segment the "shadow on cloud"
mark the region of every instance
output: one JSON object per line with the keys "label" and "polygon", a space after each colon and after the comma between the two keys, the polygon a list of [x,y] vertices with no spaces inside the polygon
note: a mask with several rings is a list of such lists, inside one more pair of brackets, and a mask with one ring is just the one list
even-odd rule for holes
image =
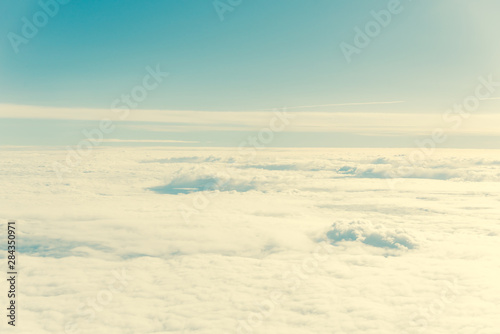
{"label": "shadow on cloud", "polygon": [[222,173],[201,171],[201,172],[195,169],[185,170],[187,171],[182,170],[176,173],[168,183],[164,185],[148,188],[151,191],[161,194],[172,194],[170,195],[186,194],[204,191],[220,191],[224,192],[228,191],[245,192],[256,189],[256,183],[255,178],[252,179],[231,177]]}
{"label": "shadow on cloud", "polygon": [[162,159],[150,160],[145,160],[140,162],[145,163],[160,163],[164,164],[177,163],[201,163],[222,162],[226,162],[230,163],[233,162],[233,159],[229,159],[228,161],[224,161],[222,158],[213,156],[204,157],[196,156],[192,156],[190,157],[175,157]]}
{"label": "shadow on cloud", "polygon": [[34,239],[28,238],[23,240],[23,244],[19,251],[22,253],[30,256],[41,257],[62,258],[72,256],[87,256],[87,253],[81,251],[84,249],[106,252],[110,252],[111,249],[97,244],[92,244],[74,241],[70,241],[59,239]]}
{"label": "shadow on cloud", "polygon": [[402,229],[394,229],[388,228],[382,225],[374,225],[370,222],[364,221],[352,221],[347,223],[343,222],[337,222],[333,224],[331,230],[327,232],[327,237],[330,243],[333,244],[346,241],[351,242],[360,242],[367,245],[380,248],[384,248],[405,250],[417,248],[418,245],[415,238]]}

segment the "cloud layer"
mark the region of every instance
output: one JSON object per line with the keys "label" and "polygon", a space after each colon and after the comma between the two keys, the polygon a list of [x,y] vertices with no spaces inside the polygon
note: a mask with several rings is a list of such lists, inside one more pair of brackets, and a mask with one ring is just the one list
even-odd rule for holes
{"label": "cloud layer", "polygon": [[[252,161],[231,150],[102,148],[94,151],[59,182],[52,168],[53,162],[65,160],[65,150],[5,150],[0,153],[0,163],[4,176],[0,182],[0,220],[18,220],[20,253],[20,312],[18,333],[64,333],[65,327],[80,329],[81,333],[334,333],[354,334],[431,333],[492,334],[498,330],[498,302],[500,298],[498,259],[500,199],[498,151],[439,150],[411,177],[401,177],[394,188],[381,175],[397,168],[409,152],[404,150],[285,150],[260,150]],[[434,177],[436,169],[448,177]],[[0,260],[6,260],[3,243]]]}
{"label": "cloud layer", "polygon": [[[269,122],[274,116],[273,111],[216,111],[212,112],[181,110],[137,110],[89,109],[72,109],[56,107],[44,107],[0,104],[0,118],[99,121],[105,119],[123,122],[128,122],[131,129],[158,132],[219,131],[250,131],[268,126]],[[494,108],[488,114],[483,110],[460,123],[459,127],[455,127],[457,115],[448,115],[444,118],[444,110],[432,113],[396,112],[344,111],[340,112],[322,111],[297,111],[291,107],[293,120],[286,128],[286,132],[321,132],[354,133],[364,135],[381,135],[385,136],[408,135],[420,135],[429,136],[434,128],[444,128],[448,134],[474,135],[487,135],[498,136],[498,130],[496,126],[500,121],[500,116]],[[143,122],[157,124],[139,124]]]}

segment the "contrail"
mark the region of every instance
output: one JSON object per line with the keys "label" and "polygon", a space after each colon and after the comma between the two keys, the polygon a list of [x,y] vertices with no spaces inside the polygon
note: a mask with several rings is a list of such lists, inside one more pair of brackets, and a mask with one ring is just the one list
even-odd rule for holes
{"label": "contrail", "polygon": [[[302,106],[286,107],[282,108],[287,110],[291,109],[310,108],[320,107],[335,106],[346,106],[367,105],[371,105],[390,104],[394,104],[403,103],[406,101],[384,101],[380,102],[362,102],[342,103],[332,104],[316,105]],[[255,111],[268,111],[278,109],[276,108],[268,109],[260,109]]]}
{"label": "contrail", "polygon": [[389,101],[387,102],[363,102],[349,103],[331,104],[319,105],[301,106],[291,107],[287,107],[287,109],[307,108],[319,107],[332,106],[342,106],[361,105],[369,105],[388,104],[392,104],[403,103],[406,101]]}

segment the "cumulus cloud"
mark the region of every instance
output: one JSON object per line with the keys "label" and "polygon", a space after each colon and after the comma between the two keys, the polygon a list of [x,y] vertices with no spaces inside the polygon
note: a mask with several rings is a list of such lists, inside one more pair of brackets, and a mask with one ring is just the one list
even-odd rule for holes
{"label": "cumulus cloud", "polygon": [[165,185],[149,188],[157,193],[166,194],[184,194],[202,191],[230,191],[245,192],[256,188],[257,178],[253,176],[247,177],[236,176],[234,172],[226,171],[226,173],[215,170],[211,170],[196,168],[191,168],[186,170],[182,169],[178,171],[172,176],[170,181]]}
{"label": "cumulus cloud", "polygon": [[[389,188],[386,180],[366,171],[390,173],[409,152],[405,150],[279,149],[260,150],[251,163],[231,149],[105,148],[98,148],[59,182],[51,163],[65,159],[66,151],[31,149],[0,151],[0,168],[7,176],[0,179],[0,220],[17,219],[19,240],[20,302],[19,333],[64,333],[65,326],[75,326],[83,333],[334,333],[353,334],[434,333],[489,334],[498,330],[499,271],[497,258],[500,230],[498,225],[500,193],[498,185],[498,151],[439,150],[422,167],[420,178],[402,178],[395,188]],[[0,243],[0,260],[5,262],[5,243]],[[452,177],[433,178],[431,173],[445,173]],[[5,280],[0,290],[7,291]]]}
{"label": "cumulus cloud", "polygon": [[338,222],[334,223],[331,230],[327,232],[327,237],[333,244],[344,241],[358,241],[374,247],[400,249],[412,249],[418,246],[414,238],[403,229],[399,228],[395,229],[391,229],[379,224],[375,225],[369,221],[353,221],[348,223],[342,222]]}

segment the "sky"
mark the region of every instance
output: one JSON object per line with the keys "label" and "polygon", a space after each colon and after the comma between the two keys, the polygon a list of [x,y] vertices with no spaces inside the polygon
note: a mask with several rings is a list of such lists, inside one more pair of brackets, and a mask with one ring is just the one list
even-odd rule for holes
{"label": "sky", "polygon": [[[111,119],[116,127],[103,141],[104,145],[237,146],[248,137],[268,127],[275,108],[296,114],[293,127],[284,129],[266,146],[316,147],[411,147],[438,128],[451,134],[442,147],[500,148],[500,133],[490,126],[499,120],[500,86],[482,87],[488,93],[468,115],[454,111],[455,122],[442,115],[474,94],[483,81],[499,82],[500,45],[497,34],[500,24],[496,17],[500,4],[494,1],[429,1],[300,1],[296,0],[212,1],[201,0],[153,1],[67,1],[63,5],[51,0],[20,2],[10,0],[0,3],[0,70],[0,145],[24,145],[73,146],[83,139],[82,131],[95,129],[102,119]],[[135,117],[125,117],[113,108],[124,108],[124,104],[115,102],[135,91],[141,99],[127,103]]]}

